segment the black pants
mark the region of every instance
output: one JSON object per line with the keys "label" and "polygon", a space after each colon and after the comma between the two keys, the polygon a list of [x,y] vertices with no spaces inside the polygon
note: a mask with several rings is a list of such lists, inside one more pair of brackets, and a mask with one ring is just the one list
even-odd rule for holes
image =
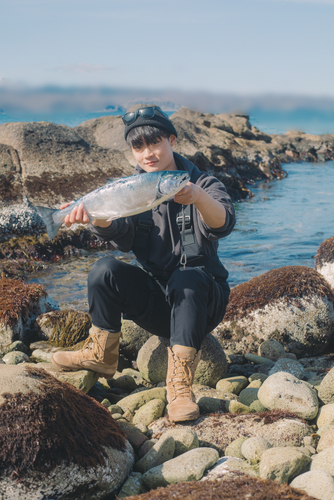
{"label": "black pants", "polygon": [[92,323],[99,328],[112,332],[117,332],[121,330],[121,318],[122,314],[152,334],[169,338],[171,347],[176,344],[195,348],[199,350],[205,335],[217,326],[224,316],[230,291],[228,283],[217,283],[211,275],[202,269],[189,267],[176,269],[166,284],[159,282],[139,267],[122,262],[112,257],[105,257],[95,263],[88,275],[88,291],[89,311],[92,318]]}

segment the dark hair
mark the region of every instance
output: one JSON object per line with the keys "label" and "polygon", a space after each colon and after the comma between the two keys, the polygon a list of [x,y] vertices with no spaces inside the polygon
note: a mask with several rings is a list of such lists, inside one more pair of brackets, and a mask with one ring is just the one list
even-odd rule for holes
{"label": "dark hair", "polygon": [[159,128],[147,125],[148,126],[142,126],[133,128],[128,134],[126,140],[127,144],[132,148],[137,149],[141,148],[144,144],[151,145],[155,144],[164,138],[169,138],[171,134],[166,131]]}

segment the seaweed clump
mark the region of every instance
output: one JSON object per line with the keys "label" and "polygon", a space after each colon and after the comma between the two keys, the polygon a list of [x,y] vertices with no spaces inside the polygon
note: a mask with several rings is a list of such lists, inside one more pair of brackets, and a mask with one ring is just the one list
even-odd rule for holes
{"label": "seaweed clump", "polygon": [[169,500],[173,498],[180,500],[201,500],[204,498],[207,500],[248,500],[253,497],[259,500],[315,500],[315,498],[286,484],[282,484],[273,481],[262,479],[258,479],[245,475],[233,475],[233,477],[223,477],[219,479],[201,482],[188,482],[173,484],[163,488],[161,487],[144,494],[127,497],[130,500]]}
{"label": "seaweed clump", "polygon": [[92,325],[91,318],[89,314],[85,312],[80,312],[72,310],[53,311],[44,315],[39,319],[37,317],[37,322],[42,329],[46,328],[51,330],[51,333],[48,339],[49,343],[57,347],[70,347],[88,338],[89,330]]}
{"label": "seaweed clump", "polygon": [[317,253],[315,257],[315,268],[317,269],[321,268],[324,264],[329,263],[333,263],[334,261],[334,237],[331,237],[323,242],[319,247]]}
{"label": "seaweed clump", "polygon": [[47,296],[45,289],[41,285],[33,284],[26,284],[21,281],[6,278],[2,278],[0,281],[0,323],[9,326],[13,326],[18,321],[20,317],[25,318],[28,316],[29,310],[32,302],[37,302],[39,299]]}
{"label": "seaweed clump", "polygon": [[288,304],[294,303],[298,303],[300,298],[314,296],[326,297],[330,302],[334,302],[334,295],[325,279],[316,271],[311,268],[304,266],[286,266],[269,271],[246,282],[234,287],[231,292],[225,316],[223,321],[231,321],[250,312],[264,307],[275,300],[282,298],[286,300]]}
{"label": "seaweed clump", "polygon": [[38,392],[30,391],[26,393],[7,394],[2,395],[5,400],[0,407],[0,469],[3,474],[18,477],[30,470],[37,470],[44,471],[52,469],[62,461],[66,460],[84,467],[95,467],[99,465],[103,465],[106,457],[105,447],[111,447],[118,450],[125,450],[125,440],[124,433],[106,408],[68,383],[61,382],[42,369],[27,367],[25,370],[28,375],[39,380]]}

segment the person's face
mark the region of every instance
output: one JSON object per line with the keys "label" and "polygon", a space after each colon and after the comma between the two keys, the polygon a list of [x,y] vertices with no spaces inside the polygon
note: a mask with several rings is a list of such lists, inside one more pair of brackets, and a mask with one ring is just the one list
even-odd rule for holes
{"label": "person's face", "polygon": [[132,152],[135,159],[140,167],[147,172],[151,172],[169,170],[177,170],[173,155],[173,147],[176,141],[176,137],[172,135],[168,138],[163,138],[156,143],[151,145],[143,144],[143,146],[139,148],[132,148]]}

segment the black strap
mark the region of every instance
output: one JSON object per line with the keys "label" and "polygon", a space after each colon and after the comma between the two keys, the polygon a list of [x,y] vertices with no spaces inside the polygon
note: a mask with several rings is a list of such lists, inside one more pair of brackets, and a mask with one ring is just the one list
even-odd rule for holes
{"label": "black strap", "polygon": [[181,242],[182,248],[184,248],[195,243],[196,239],[195,238],[194,226],[193,222],[191,205],[187,205],[182,210],[181,214],[177,216],[176,221],[180,232],[181,238]]}
{"label": "black strap", "polygon": [[141,214],[141,215],[138,219],[136,229],[135,241],[135,245],[139,247],[139,248],[143,248],[147,247],[149,235],[152,227],[153,226],[152,213],[153,212],[149,211]]}

